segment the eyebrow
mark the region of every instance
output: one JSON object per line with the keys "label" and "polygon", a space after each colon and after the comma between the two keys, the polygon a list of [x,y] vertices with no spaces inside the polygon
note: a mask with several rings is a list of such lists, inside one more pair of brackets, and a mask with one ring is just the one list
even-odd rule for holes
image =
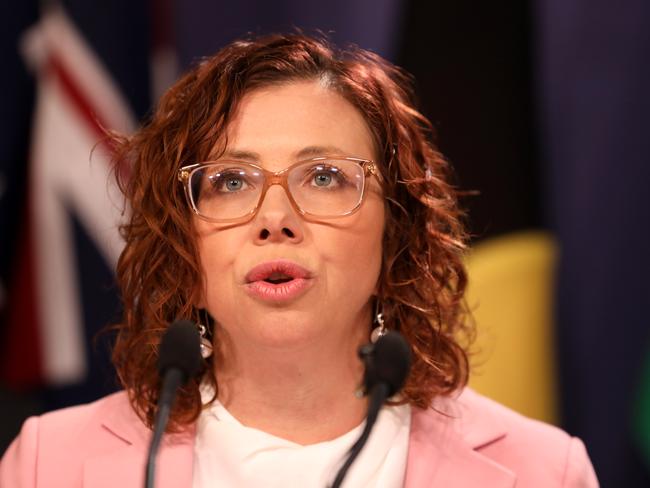
{"label": "eyebrow", "polygon": [[295,156],[299,159],[306,158],[311,156],[336,155],[345,155],[345,152],[339,148],[335,146],[308,146],[299,151]]}
{"label": "eyebrow", "polygon": [[[299,160],[304,158],[328,155],[345,155],[345,151],[335,146],[307,146],[294,154],[294,158]],[[258,153],[252,151],[233,149],[228,149],[220,156],[223,158],[228,158],[258,162],[260,161],[261,157]]]}
{"label": "eyebrow", "polygon": [[221,156],[220,158],[239,159],[256,161],[260,161],[260,155],[254,152],[245,150],[227,149]]}

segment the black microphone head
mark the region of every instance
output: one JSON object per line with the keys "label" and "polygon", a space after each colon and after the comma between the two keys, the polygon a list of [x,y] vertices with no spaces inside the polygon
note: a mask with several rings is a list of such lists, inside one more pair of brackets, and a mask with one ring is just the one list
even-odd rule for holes
{"label": "black microphone head", "polygon": [[403,387],[409,372],[411,364],[411,352],[410,347],[404,338],[399,332],[393,331],[389,331],[385,335],[381,336],[373,346],[371,355],[368,360],[365,382],[368,392],[376,383],[384,383],[388,385],[389,389],[388,396],[393,396]]}
{"label": "black microphone head", "polygon": [[184,375],[184,382],[198,373],[201,367],[200,340],[200,335],[197,327],[192,321],[186,320],[177,320],[170,325],[165,332],[160,343],[158,363],[159,373],[163,376],[168,369],[175,368],[179,369]]}

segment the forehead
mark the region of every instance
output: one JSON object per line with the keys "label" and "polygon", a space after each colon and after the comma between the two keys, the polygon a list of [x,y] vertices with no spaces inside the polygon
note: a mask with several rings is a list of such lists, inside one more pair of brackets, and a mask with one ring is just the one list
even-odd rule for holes
{"label": "forehead", "polygon": [[375,159],[376,155],[372,134],[361,112],[343,97],[321,82],[315,80],[294,82],[255,89],[243,97],[227,129],[227,144],[224,155],[256,160],[270,166],[286,166],[287,162],[307,156],[328,155],[354,156],[366,159]]}

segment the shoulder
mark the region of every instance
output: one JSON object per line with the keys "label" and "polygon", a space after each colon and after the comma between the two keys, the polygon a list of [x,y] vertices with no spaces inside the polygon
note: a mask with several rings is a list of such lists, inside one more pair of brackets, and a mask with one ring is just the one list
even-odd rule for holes
{"label": "shoulder", "polygon": [[[85,459],[111,449],[125,440],[113,435],[107,435],[105,421],[116,415],[129,421],[136,415],[131,410],[126,392],[118,392],[88,404],[66,408],[27,419],[23,425],[20,433],[4,454],[0,466],[0,486],[32,487],[36,485],[36,480],[44,476],[57,476],[81,471],[72,468],[76,465],[81,466]],[[59,485],[75,486],[75,481],[60,479]],[[66,466],[66,470],[61,470],[60,466]]]}
{"label": "shoulder", "polygon": [[[419,412],[420,416],[435,418],[437,423],[445,423],[457,433],[470,448],[513,472],[522,486],[598,487],[598,482],[584,445],[580,439],[571,436],[559,428],[524,416],[466,387],[459,396],[447,398],[434,403],[434,409]],[[547,479],[546,484],[539,482]]]}
{"label": "shoulder", "polygon": [[137,418],[131,408],[126,392],[122,391],[107,396],[90,403],[66,408],[49,412],[37,417],[32,417],[26,420],[17,439],[18,442],[22,441],[24,436],[29,439],[35,439],[38,443],[38,449],[51,447],[48,442],[55,440],[54,445],[59,446],[66,444],[84,442],[88,439],[92,442],[98,434],[102,434],[105,430],[104,424],[116,416],[128,421]]}
{"label": "shoulder", "polygon": [[[596,476],[584,445],[580,439],[571,436],[559,428],[540,421],[528,418],[470,389],[466,388],[457,400],[465,406],[470,426],[480,432],[484,430],[487,422],[498,425],[503,429],[503,436],[497,440],[476,446],[478,451],[496,461],[512,467],[521,478],[526,477],[537,478],[546,477],[557,481],[562,487],[591,487],[598,486]],[[529,487],[532,483],[522,483]],[[472,432],[466,434],[471,438]]]}
{"label": "shoulder", "polygon": [[481,441],[477,438],[487,429],[491,430],[498,429],[502,430],[503,440],[508,439],[506,443],[521,443],[530,444],[533,440],[540,449],[545,450],[545,446],[554,446],[563,445],[570,441],[571,437],[562,429],[540,421],[529,418],[487,397],[480,394],[469,388],[465,388],[455,400],[458,406],[457,412],[461,423],[465,428],[467,437]]}

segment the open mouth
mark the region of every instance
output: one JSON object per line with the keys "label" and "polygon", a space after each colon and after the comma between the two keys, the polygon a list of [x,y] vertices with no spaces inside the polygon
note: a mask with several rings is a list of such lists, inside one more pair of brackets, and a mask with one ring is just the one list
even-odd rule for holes
{"label": "open mouth", "polygon": [[252,268],[245,276],[245,284],[247,292],[256,299],[277,304],[286,303],[298,298],[311,288],[314,282],[313,276],[309,270],[286,258],[262,263]]}
{"label": "open mouth", "polygon": [[276,285],[287,283],[296,280],[310,278],[311,276],[309,271],[296,263],[288,260],[281,259],[262,263],[256,266],[249,271],[245,278],[246,283],[261,282]]}
{"label": "open mouth", "polygon": [[280,284],[292,281],[294,277],[281,272],[274,272],[262,281],[273,284]]}

